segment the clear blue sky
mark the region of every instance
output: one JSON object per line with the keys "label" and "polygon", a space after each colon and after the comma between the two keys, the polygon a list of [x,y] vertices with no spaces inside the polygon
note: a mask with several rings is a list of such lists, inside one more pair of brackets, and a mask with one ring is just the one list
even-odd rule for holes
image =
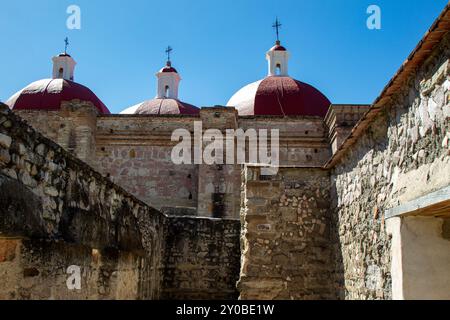
{"label": "clear blue sky", "polygon": [[[164,49],[170,44],[174,49],[172,62],[183,78],[180,89],[180,99],[198,106],[224,105],[238,88],[264,77],[267,72],[265,53],[273,44],[275,39],[272,23],[277,15],[282,22],[281,41],[291,52],[290,75],[315,86],[326,94],[333,103],[372,103],[445,6],[448,0],[192,0],[107,0],[23,0],[19,1],[0,1],[0,38],[2,42],[0,53],[0,100],[4,101],[21,88],[33,81],[51,76],[51,57],[64,49],[63,39],[68,36],[71,42],[69,52],[78,62],[74,80],[91,88],[114,113],[156,95],[155,73],[166,63]],[[382,11],[382,30],[372,31],[366,27],[366,9],[371,4],[379,5]],[[66,8],[72,4],[78,5],[82,11],[82,30],[68,30]]]}

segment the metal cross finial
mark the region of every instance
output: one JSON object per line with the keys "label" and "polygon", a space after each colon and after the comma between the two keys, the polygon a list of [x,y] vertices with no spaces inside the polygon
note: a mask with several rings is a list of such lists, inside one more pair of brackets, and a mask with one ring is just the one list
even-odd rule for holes
{"label": "metal cross finial", "polygon": [[170,55],[173,50],[170,46],[168,46],[165,52],[166,52],[168,58],[168,62],[170,62]]}
{"label": "metal cross finial", "polygon": [[67,36],[64,41],[65,41],[65,52],[64,50],[65,54],[67,54],[67,49],[69,45],[69,40]]}
{"label": "metal cross finial", "polygon": [[273,28],[275,28],[276,29],[277,41],[279,41],[279,29],[280,29],[282,25],[279,21],[277,17],[276,20],[273,26]]}

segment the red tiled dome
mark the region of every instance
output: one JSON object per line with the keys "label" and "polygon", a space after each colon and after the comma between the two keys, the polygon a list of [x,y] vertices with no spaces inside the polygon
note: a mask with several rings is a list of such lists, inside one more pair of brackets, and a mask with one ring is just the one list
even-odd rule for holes
{"label": "red tiled dome", "polygon": [[331,104],[327,97],[318,90],[307,84],[288,77],[272,76],[251,84],[238,91],[229,101],[228,106],[236,107],[240,115],[254,115],[309,116],[316,116],[325,117]]}
{"label": "red tiled dome", "polygon": [[152,99],[154,100],[149,100],[127,109],[120,114],[131,114],[164,115],[195,115],[199,114],[200,110],[196,107],[192,105],[185,103],[175,99]]}
{"label": "red tiled dome", "polygon": [[17,93],[5,103],[13,110],[38,110],[55,111],[59,110],[63,101],[67,101],[78,100],[91,102],[101,114],[110,114],[109,110],[99,98],[88,88],[72,81],[61,79],[45,79],[34,82]]}

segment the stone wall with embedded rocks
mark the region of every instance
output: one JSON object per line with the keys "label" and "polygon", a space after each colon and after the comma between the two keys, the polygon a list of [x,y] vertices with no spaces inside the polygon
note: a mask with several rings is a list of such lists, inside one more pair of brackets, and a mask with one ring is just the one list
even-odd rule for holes
{"label": "stone wall with embedded rocks", "polygon": [[238,126],[244,130],[253,129],[257,130],[266,129],[270,132],[271,128],[279,130],[280,141],[279,142],[279,151],[280,165],[285,166],[295,166],[312,167],[323,166],[329,160],[331,153],[328,137],[328,130],[323,118],[318,117],[298,116],[281,117],[275,116],[246,116],[238,118]]}
{"label": "stone wall with embedded rocks", "polygon": [[334,198],[336,234],[338,234],[336,251],[341,254],[338,264],[341,276],[340,297],[350,299],[391,299],[391,295],[390,254],[391,239],[386,233],[384,217],[384,211],[450,185],[450,121],[449,35],[447,35],[435,51],[391,100],[368,128],[340,161],[333,171],[333,179],[335,183]]}
{"label": "stone wall with embedded rocks", "polygon": [[[118,298],[143,299],[159,298],[162,280],[162,255],[164,235],[163,230],[165,216],[141,202],[103,177],[59,146],[39,134],[5,107],[0,105],[0,235],[3,253],[0,259],[0,272],[1,282],[15,285],[0,287],[0,296],[4,298],[33,299],[65,298],[86,299],[114,299]],[[83,274],[81,290],[69,291],[63,279],[69,277],[64,273],[70,265],[81,266]]]}
{"label": "stone wall with embedded rocks", "polygon": [[243,226],[242,237],[242,262],[239,285],[240,299],[285,299],[289,300],[322,299],[335,299],[334,263],[331,240],[330,185],[330,178],[327,171],[315,168],[281,168],[276,176],[261,176],[259,167],[246,166],[243,173],[241,222]]}
{"label": "stone wall with embedded rocks", "polygon": [[[171,218],[148,206],[95,171],[58,145],[38,133],[5,107],[0,104],[0,283],[0,299],[189,299],[220,299],[237,297],[236,286],[240,262],[239,238],[240,226],[238,221],[181,217]],[[81,290],[69,290],[66,283],[70,275],[66,273],[69,266],[81,267]],[[189,214],[194,211],[185,209],[179,215]]]}
{"label": "stone wall with embedded rocks", "polygon": [[[73,243],[48,241],[35,239],[30,240],[15,238],[0,238],[0,280],[2,284],[0,288],[0,300],[85,300],[146,299],[157,298],[158,290],[149,286],[155,285],[147,281],[150,277],[152,272],[148,267],[148,260],[138,254],[118,250],[113,248],[100,250],[92,249],[88,246]],[[67,272],[69,266],[76,266],[80,268],[80,289],[68,289],[67,282],[72,274]]]}
{"label": "stone wall with embedded rocks", "polygon": [[96,140],[96,149],[97,167],[100,172],[109,176],[113,182],[123,187],[129,192],[153,207],[160,209],[164,207],[179,208],[197,208],[198,170],[195,164],[184,164],[178,165],[174,164],[171,157],[172,149],[178,142],[171,142],[172,133],[177,129],[183,129],[193,131],[194,121],[200,119],[190,116],[122,116],[113,115],[98,117]]}
{"label": "stone wall with embedded rocks", "polygon": [[[198,216],[218,218],[222,217],[238,219],[240,208],[240,166],[231,164],[216,165],[196,164],[175,165],[171,158],[172,149],[178,142],[171,141],[171,134],[178,129],[183,129],[191,133],[194,143],[194,122],[201,122],[202,133],[209,129],[220,130],[225,137],[227,129],[269,129],[278,129],[280,133],[279,156],[282,165],[296,165],[319,166],[324,165],[331,155],[327,137],[327,131],[323,119],[316,117],[238,117],[236,110],[228,107],[202,108],[199,116],[171,115],[158,116],[144,115],[105,115],[97,117],[97,123],[95,143],[96,149],[96,168],[104,174],[110,176],[111,180],[150,205],[158,209],[171,207],[174,212],[182,208],[196,208]],[[210,142],[202,144],[204,148]],[[248,142],[246,146],[248,154]]]}
{"label": "stone wall with embedded rocks", "polygon": [[166,247],[164,265],[164,279],[162,297],[166,299],[188,300],[209,299],[219,300],[226,299],[233,300],[238,298],[236,284],[239,278],[240,258],[240,243],[239,238],[241,229],[239,221],[230,220],[189,218],[171,217],[169,226],[165,240]]}
{"label": "stone wall with embedded rocks", "polygon": [[90,102],[85,102],[77,100],[63,102],[59,111],[24,110],[13,111],[29,123],[35,129],[46,137],[57,143],[66,150],[71,152],[79,158],[92,166],[95,164],[95,143],[96,125],[98,112],[94,105]]}

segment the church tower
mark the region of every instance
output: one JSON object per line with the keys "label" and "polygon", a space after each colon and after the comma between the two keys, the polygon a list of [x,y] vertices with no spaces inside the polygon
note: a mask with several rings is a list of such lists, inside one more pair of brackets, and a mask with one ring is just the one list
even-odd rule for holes
{"label": "church tower", "polygon": [[165,67],[160,70],[156,75],[158,80],[157,87],[157,94],[156,99],[178,99],[178,90],[181,79],[176,69],[172,67],[172,64],[170,59],[170,55],[173,49],[169,46],[166,50],[167,56],[168,54],[168,59]]}
{"label": "church tower", "polygon": [[166,49],[167,59],[166,65],[156,73],[157,85],[156,97],[154,99],[145,101],[128,108],[121,112],[121,114],[148,114],[159,115],[176,114],[195,115],[199,114],[199,109],[192,105],[179,100],[179,86],[181,78],[177,70],[172,65],[170,56],[173,49],[170,46]]}
{"label": "church tower", "polygon": [[282,46],[279,40],[277,40],[276,45],[269,50],[266,55],[266,58],[268,62],[268,66],[269,70],[268,72],[268,76],[281,76],[285,77],[289,76],[288,71],[288,62],[290,55],[286,48]]}
{"label": "church tower", "polygon": [[266,54],[266,58],[268,62],[269,71],[268,72],[268,76],[281,76],[288,77],[288,62],[290,54],[285,47],[281,46],[281,43],[279,39],[279,28],[282,26],[277,18],[273,26],[276,30],[277,38],[275,46],[270,49]]}
{"label": "church tower", "polygon": [[53,64],[53,74],[52,79],[62,79],[72,81],[74,81],[74,70],[76,65],[76,61],[67,53],[67,48],[69,44],[67,37],[65,40],[65,49],[64,53],[60,54],[52,58]]}

